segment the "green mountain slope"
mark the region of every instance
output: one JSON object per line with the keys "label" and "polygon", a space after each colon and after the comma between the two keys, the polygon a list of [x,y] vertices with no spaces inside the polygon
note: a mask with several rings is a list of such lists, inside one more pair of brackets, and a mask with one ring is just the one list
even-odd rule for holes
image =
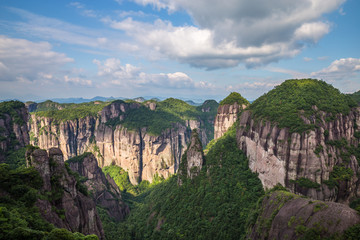
{"label": "green mountain slope", "polygon": [[236,92],[231,92],[226,98],[222,100],[219,104],[220,105],[230,104],[230,105],[235,103],[236,102],[240,105],[249,105],[249,102],[238,93]]}
{"label": "green mountain slope", "polygon": [[249,108],[257,119],[265,119],[274,123],[278,123],[280,128],[286,127],[290,129],[291,132],[302,132],[312,128],[315,126],[305,124],[300,116],[308,117],[316,114],[317,111],[322,111],[331,114],[330,118],[334,118],[336,114],[340,113],[347,114],[351,108],[356,106],[356,103],[348,96],[342,93],[337,89],[323,81],[312,79],[294,79],[292,80],[287,80],[267,93],[258,98],[251,104]]}
{"label": "green mountain slope", "polygon": [[208,152],[206,159],[206,164],[202,169],[199,176],[192,180],[186,179],[180,187],[177,183],[177,176],[172,177],[165,181],[158,184],[134,198],[130,199],[131,212],[126,221],[117,225],[103,215],[102,219],[105,231],[109,239],[116,239],[116,235],[123,239],[238,239],[244,236],[246,223],[249,213],[256,205],[257,199],[263,195],[262,185],[256,174],[252,173],[248,167],[248,162],[245,155],[236,147],[235,128],[215,143]]}
{"label": "green mountain slope", "polygon": [[352,93],[354,94],[349,94],[349,95],[360,107],[360,89],[359,91]]}

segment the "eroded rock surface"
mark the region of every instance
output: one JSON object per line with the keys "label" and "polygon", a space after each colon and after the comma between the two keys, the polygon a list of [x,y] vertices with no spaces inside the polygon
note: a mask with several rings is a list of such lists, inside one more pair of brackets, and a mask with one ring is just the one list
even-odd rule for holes
{"label": "eroded rock surface", "polygon": [[48,151],[39,149],[33,150],[29,150],[27,153],[27,165],[35,168],[40,174],[43,180],[44,184],[41,191],[44,196],[47,196],[47,199],[38,199],[36,205],[39,209],[42,216],[49,222],[60,228],[65,228],[73,232],[80,232],[87,235],[90,234],[95,234],[101,239],[105,239],[101,221],[97,212],[95,202],[90,197],[85,195],[78,189],[75,177],[69,173],[65,166],[63,155],[60,149],[56,148],[52,148]]}
{"label": "eroded rock surface", "polygon": [[29,144],[29,136],[27,123],[29,115],[27,109],[23,103],[16,101],[11,101],[9,102],[2,102],[0,107],[0,163],[5,161],[6,152],[10,150],[17,150]]}
{"label": "eroded rock surface", "polygon": [[[57,147],[61,149],[64,154],[65,160],[75,156],[80,155],[85,152],[93,152],[96,157],[101,168],[112,164],[116,164],[129,172],[129,177],[132,184],[137,184],[143,180],[152,181],[155,174],[167,178],[178,171],[181,158],[190,140],[191,129],[198,128],[200,137],[203,144],[207,144],[210,139],[204,128],[204,123],[197,120],[191,120],[185,121],[185,124],[175,123],[172,128],[163,131],[161,135],[157,136],[148,133],[146,128],[134,130],[130,130],[120,125],[113,126],[108,124],[110,120],[115,122],[124,119],[128,111],[136,109],[140,107],[140,103],[126,103],[121,101],[117,101],[103,108],[98,117],[89,116],[85,118],[59,122],[51,118],[31,116],[29,124],[31,139],[31,144],[36,145],[44,149],[49,149],[53,147]],[[156,109],[155,104],[148,104],[150,109]]]}
{"label": "eroded rock surface", "polygon": [[[353,196],[360,196],[359,179],[358,180],[359,168],[358,161],[351,151],[359,144],[359,139],[354,136],[355,132],[360,130],[356,127],[360,125],[360,108],[355,108],[347,115],[337,114],[334,120],[330,121],[325,119],[328,117],[326,113],[319,111],[317,117],[304,118],[304,121],[309,124],[316,124],[317,128],[301,133],[290,133],[287,128],[278,129],[277,125],[266,121],[256,121],[253,119],[250,111],[244,111],[241,115],[237,132],[237,140],[239,148],[244,151],[249,159],[249,166],[252,171],[259,173],[259,177],[265,189],[270,189],[279,183],[295,193],[299,193],[320,200],[327,200],[343,202],[348,202]],[[316,183],[311,187],[305,186],[304,182],[307,183]],[[337,172],[341,172],[344,176],[336,177]],[[304,180],[302,185],[299,180]]]}
{"label": "eroded rock surface", "polygon": [[217,139],[224,135],[225,132],[237,121],[239,113],[244,109],[246,108],[246,105],[239,105],[239,104],[235,102],[236,103],[229,105],[231,104],[220,105],[218,108],[218,112],[215,118],[214,129],[214,139]]}
{"label": "eroded rock surface", "polygon": [[205,160],[202,145],[197,132],[195,129],[192,133],[191,137],[190,144],[184,155],[182,159],[179,175],[179,183],[181,186],[183,177],[187,176],[185,177],[192,179],[197,176],[198,176],[202,168],[205,163]]}
{"label": "eroded rock surface", "polygon": [[106,178],[104,174],[98,164],[96,159],[92,153],[86,153],[81,156],[77,157],[78,159],[68,161],[71,170],[78,173],[85,178],[84,183],[90,193],[90,196],[95,200],[96,204],[107,210],[108,215],[114,219],[118,220],[123,220],[129,212],[129,208],[122,200],[121,193],[119,188],[111,178]]}
{"label": "eroded rock surface", "polygon": [[343,204],[338,203],[313,200],[307,198],[303,198],[299,196],[288,192],[281,191],[277,191],[265,196],[261,204],[257,210],[258,216],[256,222],[252,225],[246,239],[316,239],[329,237],[335,234],[341,235],[345,230],[354,225],[360,223],[360,216],[356,211]]}

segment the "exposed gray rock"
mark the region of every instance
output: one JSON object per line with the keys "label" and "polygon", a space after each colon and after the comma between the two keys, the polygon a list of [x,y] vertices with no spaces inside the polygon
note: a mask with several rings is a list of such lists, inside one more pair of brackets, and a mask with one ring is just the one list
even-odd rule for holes
{"label": "exposed gray rock", "polygon": [[[237,132],[237,140],[239,148],[244,151],[249,159],[249,166],[252,171],[258,173],[263,185],[266,189],[272,188],[279,183],[295,193],[299,193],[320,200],[327,200],[343,202],[348,202],[351,197],[360,196],[359,182],[358,175],[360,171],[357,159],[352,155],[347,159],[343,159],[342,152],[348,152],[345,148],[341,147],[341,149],[327,143],[334,140],[346,141],[349,148],[352,145],[357,146],[360,141],[353,136],[356,130],[355,125],[360,126],[360,108],[355,108],[348,115],[338,114],[333,121],[325,121],[327,114],[323,112],[318,112],[318,118],[303,118],[308,123],[316,124],[320,127],[301,133],[290,133],[287,128],[278,129],[277,125],[266,121],[254,121],[250,111],[244,111],[241,115]],[[330,188],[325,182],[329,177],[335,166],[340,166],[350,169],[353,173],[351,179],[342,181],[335,188]],[[319,183],[319,188],[304,188],[293,182],[301,178],[305,178],[315,183]]]}
{"label": "exposed gray rock", "polygon": [[111,178],[106,178],[102,170],[98,166],[97,160],[92,153],[88,154],[85,153],[82,159],[75,161],[68,161],[71,170],[86,178],[84,182],[90,192],[92,197],[96,203],[98,205],[107,210],[109,216],[117,220],[123,220],[129,212],[129,208],[122,200],[121,193],[119,188]]}
{"label": "exposed gray rock", "polygon": [[225,132],[237,121],[239,113],[244,109],[246,108],[246,105],[239,105],[236,101],[234,104],[230,105],[229,104],[221,105],[218,108],[218,112],[215,118],[214,129],[214,139],[217,139],[224,135]]}
{"label": "exposed gray rock", "polygon": [[192,132],[191,137],[190,144],[184,155],[182,159],[181,166],[180,168],[178,182],[180,186],[182,184],[182,180],[185,176],[188,178],[192,179],[197,176],[200,172],[202,168],[205,163],[204,153],[203,152],[202,145],[197,132],[195,128]]}
{"label": "exposed gray rock", "polygon": [[203,145],[208,143],[209,139],[205,130],[205,123],[199,120],[189,120],[182,124],[178,123],[173,125],[173,127],[164,131],[158,136],[150,135],[145,128],[131,131],[121,125],[114,127],[108,125],[105,123],[111,119],[115,120],[124,118],[127,112],[132,109],[136,109],[140,107],[140,103],[126,103],[122,101],[115,101],[115,102],[103,108],[98,117],[89,116],[81,119],[59,122],[51,118],[31,116],[29,123],[30,134],[33,136],[31,143],[45,149],[56,147],[60,148],[64,155],[65,160],[75,156],[81,155],[85,152],[93,152],[96,157],[101,168],[112,164],[120,166],[128,172],[131,183],[136,185],[142,180],[147,180],[152,182],[155,174],[167,178],[178,171],[181,157],[185,151],[190,140],[191,130],[197,128]]}
{"label": "exposed gray rock", "polygon": [[[13,116],[9,113],[1,113],[0,116],[0,163],[5,161],[6,152],[10,150],[17,150],[29,144],[29,136],[27,122],[29,117],[27,108],[23,105],[24,106],[19,108],[13,109],[15,113]],[[7,104],[6,102],[1,104]]]}
{"label": "exposed gray rock", "polygon": [[324,238],[329,237],[334,234],[342,234],[345,230],[354,225],[360,223],[360,216],[356,211],[343,204],[338,203],[313,200],[307,198],[303,198],[299,196],[288,192],[277,191],[265,196],[261,204],[257,210],[259,214],[255,223],[251,227],[246,239],[298,239],[307,236],[307,239],[315,239],[314,236]]}
{"label": "exposed gray rock", "polygon": [[32,151],[28,151],[26,155],[27,165],[35,168],[40,174],[44,182],[44,184],[41,190],[43,195],[47,196],[49,199],[38,199],[36,205],[39,209],[42,216],[49,222],[60,228],[65,228],[73,232],[80,232],[87,235],[90,234],[95,234],[101,239],[105,239],[101,221],[97,212],[95,202],[89,197],[80,192],[77,188],[77,182],[74,176],[70,175],[64,164],[63,155],[60,149],[56,148],[52,148],[47,152],[39,149]]}

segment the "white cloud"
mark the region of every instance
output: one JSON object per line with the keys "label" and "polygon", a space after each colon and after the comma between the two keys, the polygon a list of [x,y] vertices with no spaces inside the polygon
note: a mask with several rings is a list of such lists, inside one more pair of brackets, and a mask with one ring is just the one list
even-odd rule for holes
{"label": "white cloud", "polygon": [[162,73],[152,74],[141,71],[141,68],[128,64],[123,65],[119,59],[109,58],[102,62],[98,60],[94,59],[93,63],[97,65],[98,69],[98,76],[103,78],[105,83],[103,84],[112,85],[116,85],[121,86],[127,88],[147,88],[170,89],[210,89],[214,88],[214,85],[203,81],[201,82],[196,82],[192,79],[186,74],[182,72],[168,73]]}
{"label": "white cloud", "polygon": [[358,76],[360,71],[360,59],[356,58],[343,58],[334,61],[327,67],[319,71],[311,73],[311,76],[324,79],[327,80],[346,80],[355,76]]}
{"label": "white cloud", "polygon": [[[17,31],[22,33],[28,36],[32,36],[37,37],[41,39],[52,40],[69,44],[74,45],[80,45],[82,46],[100,49],[106,49],[110,46],[115,46],[114,41],[109,44],[109,40],[104,32],[98,29],[90,29],[72,24],[53,18],[46,17],[34,14],[30,12],[21,9],[13,8],[8,8],[9,11],[18,15],[26,21],[12,22],[5,23]],[[79,3],[80,5],[74,4],[80,8],[84,6]],[[108,41],[103,41],[105,39]]]}
{"label": "white cloud", "polygon": [[90,80],[84,79],[80,77],[70,77],[67,75],[64,76],[64,81],[67,83],[71,83],[79,85],[87,86],[91,86],[92,85],[92,81]]}
{"label": "white cloud", "polygon": [[[9,37],[0,35],[0,81],[13,81],[17,79],[32,81],[40,77],[41,78],[52,75],[52,72],[57,72],[61,66],[67,63],[75,61],[73,59],[66,56],[65,54],[52,51],[52,46],[47,42],[33,42],[23,39],[9,38]],[[46,69],[47,73],[43,73],[44,69]]]}
{"label": "white cloud", "polygon": [[302,59],[306,62],[312,61],[313,59],[309,57],[305,57]]}
{"label": "white cloud", "polygon": [[330,27],[328,23],[318,22],[313,22],[311,23],[306,23],[302,25],[295,31],[295,38],[301,40],[305,41],[316,42],[323,36],[328,33],[330,29],[329,30]]}
{"label": "white cloud", "polygon": [[103,21],[113,28],[121,30],[136,40],[137,44],[167,57],[198,67],[203,67],[209,69],[231,67],[243,63],[249,67],[257,66],[276,61],[280,59],[292,57],[300,52],[307,43],[313,44],[330,31],[331,24],[322,20],[322,16],[339,8],[346,0],[328,0],[325,5],[321,0],[290,1],[282,0],[267,1],[263,0],[252,1],[242,0],[229,0],[225,2],[216,0],[132,0],[141,5],[151,5],[157,9],[166,9],[171,13],[175,11],[185,10],[192,18],[196,26],[174,26],[169,22],[158,20],[152,24],[136,21],[130,18],[120,21],[116,21],[105,17]]}

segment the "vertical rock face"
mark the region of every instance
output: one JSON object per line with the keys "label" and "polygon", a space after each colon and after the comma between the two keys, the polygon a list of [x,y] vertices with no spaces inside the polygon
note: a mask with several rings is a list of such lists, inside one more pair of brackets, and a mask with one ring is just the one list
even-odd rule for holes
{"label": "vertical rock face", "polygon": [[109,216],[117,220],[122,220],[129,212],[129,207],[125,203],[121,201],[121,193],[118,187],[115,183],[111,178],[107,179],[102,171],[98,166],[97,160],[92,153],[85,153],[83,155],[68,161],[71,170],[86,178],[84,183],[97,205],[99,205],[107,210]]}
{"label": "vertical rock face", "polygon": [[360,223],[360,216],[356,211],[343,204],[330,202],[314,201],[287,192],[277,191],[266,196],[259,207],[257,221],[251,227],[246,239],[324,239],[330,237],[335,234],[341,234],[350,227],[356,224]]}
{"label": "vertical rock face", "polygon": [[197,176],[200,172],[204,164],[205,164],[204,155],[201,142],[199,138],[198,134],[196,130],[194,130],[191,135],[191,137],[190,144],[183,157],[180,168],[179,177],[179,183],[181,186],[183,177],[187,176],[185,177],[192,179]]}
{"label": "vertical rock face", "polygon": [[351,197],[360,196],[358,173],[360,173],[358,162],[354,154],[354,149],[359,143],[359,138],[354,137],[355,132],[360,130],[356,126],[360,126],[360,108],[355,108],[347,115],[337,114],[334,121],[326,120],[327,114],[323,112],[318,112],[318,116],[304,120],[308,124],[317,124],[315,130],[311,130],[301,133],[290,133],[286,127],[281,129],[267,121],[253,121],[250,110],[243,112],[239,120],[239,126],[237,132],[237,139],[239,148],[244,151],[249,159],[249,166],[252,171],[259,173],[259,177],[263,184],[264,188],[271,188],[279,183],[295,193],[299,193],[311,197],[315,199],[348,202]]}
{"label": "vertical rock face", "polygon": [[28,151],[26,155],[28,166],[33,166],[40,174],[44,183],[42,190],[42,194],[48,197],[45,199],[38,199],[36,204],[39,209],[42,216],[49,222],[60,228],[65,228],[73,232],[80,232],[87,235],[90,234],[96,234],[100,239],[104,239],[104,233],[100,219],[96,210],[95,202],[89,197],[80,192],[77,188],[77,182],[74,176],[70,175],[64,164],[63,155],[60,149],[56,148],[52,148],[47,152],[39,149],[32,151]]}
{"label": "vertical rock face", "polygon": [[[97,159],[100,167],[116,164],[129,172],[129,177],[132,184],[137,184],[142,180],[152,181],[155,174],[167,178],[178,171],[180,161],[190,139],[191,130],[197,128],[203,144],[207,144],[209,138],[204,128],[204,124],[199,120],[189,120],[182,124],[178,123],[173,125],[173,127],[164,131],[160,135],[156,136],[149,134],[145,128],[134,130],[130,130],[118,124],[114,126],[108,124],[109,122],[123,120],[129,110],[136,109],[141,106],[137,103],[127,103],[120,101],[111,104],[103,108],[98,117],[89,116],[84,118],[60,122],[50,118],[32,115],[29,124],[31,144],[36,145],[44,149],[49,149],[52,147],[59,147],[64,154],[64,158],[68,159],[86,152],[93,152]],[[156,105],[149,104],[149,109],[156,109]]]}
{"label": "vertical rock face", "polygon": [[217,139],[224,135],[225,132],[237,121],[238,117],[238,115],[241,111],[241,110],[246,108],[246,105],[240,105],[236,102],[232,104],[219,105],[218,112],[215,118],[214,129],[214,139]]}
{"label": "vertical rock face", "polygon": [[11,101],[9,102],[4,102],[0,103],[0,162],[3,162],[5,159],[5,153],[10,150],[16,150],[29,144],[29,137],[27,124],[28,118],[28,112],[24,104],[20,102],[16,101]]}

